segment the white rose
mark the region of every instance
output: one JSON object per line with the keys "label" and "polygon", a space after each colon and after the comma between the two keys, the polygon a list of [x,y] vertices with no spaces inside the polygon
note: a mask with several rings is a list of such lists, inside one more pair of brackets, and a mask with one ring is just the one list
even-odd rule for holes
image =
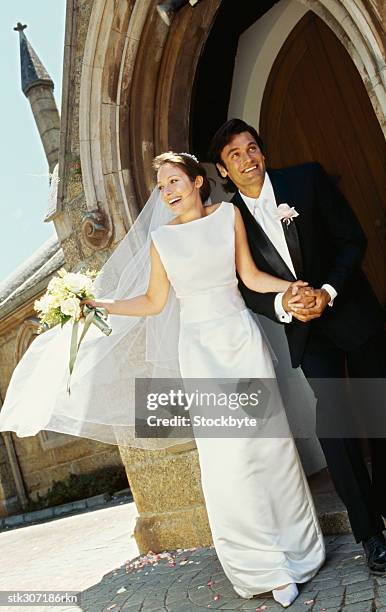
{"label": "white rose", "polygon": [[50,309],[52,305],[52,301],[50,296],[46,294],[44,295],[43,295],[41,299],[35,302],[35,305],[38,309],[40,311],[44,314],[47,314]]}
{"label": "white rose", "polygon": [[55,277],[53,278],[52,278],[48,284],[47,290],[53,292],[58,292],[63,290],[63,283],[61,278]]}
{"label": "white rose", "polygon": [[73,293],[77,294],[83,290],[89,292],[92,287],[92,280],[86,276],[82,274],[72,273],[67,273],[63,278],[63,283],[66,288]]}
{"label": "white rose", "polygon": [[68,298],[61,303],[61,310],[63,314],[70,316],[75,319],[79,318],[81,312],[79,300],[75,297],[71,298]]}
{"label": "white rose", "polygon": [[48,294],[47,298],[48,298],[47,302],[48,301],[50,308],[58,308],[61,304],[62,300],[67,296],[60,295],[55,293],[56,294]]}

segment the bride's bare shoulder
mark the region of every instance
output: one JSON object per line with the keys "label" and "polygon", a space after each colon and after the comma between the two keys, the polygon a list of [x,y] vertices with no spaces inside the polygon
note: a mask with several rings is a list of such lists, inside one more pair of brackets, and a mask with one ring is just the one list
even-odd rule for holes
{"label": "bride's bare shoulder", "polygon": [[216,203],[205,206],[205,209],[207,213],[207,215],[211,214],[220,207],[222,203],[220,202],[221,203]]}
{"label": "bride's bare shoulder", "polygon": [[181,222],[178,217],[176,217],[174,218],[166,224],[167,226],[172,225],[176,225],[181,224]]}

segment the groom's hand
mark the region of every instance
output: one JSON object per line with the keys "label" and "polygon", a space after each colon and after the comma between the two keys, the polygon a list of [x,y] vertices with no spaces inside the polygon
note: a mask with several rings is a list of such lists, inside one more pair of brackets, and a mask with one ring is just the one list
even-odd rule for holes
{"label": "groom's hand", "polygon": [[287,290],[283,295],[282,302],[283,307],[286,312],[293,314],[292,306],[296,304],[300,308],[309,308],[315,306],[315,297],[313,293],[314,291],[312,287],[302,281],[297,281],[291,284]]}
{"label": "groom's hand", "polygon": [[299,320],[303,322],[307,322],[313,319],[320,317],[331,300],[330,294],[324,289],[313,289],[311,293],[314,297],[315,301],[315,305],[310,307],[302,307],[298,302],[293,302],[290,306],[290,311],[293,316]]}

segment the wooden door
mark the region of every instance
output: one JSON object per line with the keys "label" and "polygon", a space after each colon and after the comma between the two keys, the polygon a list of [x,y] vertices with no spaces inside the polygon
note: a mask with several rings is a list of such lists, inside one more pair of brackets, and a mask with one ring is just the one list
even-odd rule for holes
{"label": "wooden door", "polygon": [[361,78],[349,54],[327,25],[310,11],[302,19],[287,38],[272,68],[264,94],[260,123],[260,132],[266,145],[268,165],[273,168],[283,167],[310,161],[319,161],[325,169],[335,180],[357,215],[368,239],[368,247],[363,267],[382,304],[386,302],[385,264],[386,260],[385,239],[386,152],[385,141],[378,121]]}

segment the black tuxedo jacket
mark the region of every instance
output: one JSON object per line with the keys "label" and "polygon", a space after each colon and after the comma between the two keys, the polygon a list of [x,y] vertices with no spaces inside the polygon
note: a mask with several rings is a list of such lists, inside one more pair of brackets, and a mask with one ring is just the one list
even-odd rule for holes
{"label": "black tuxedo jacket", "polygon": [[[310,331],[317,328],[323,331],[336,346],[344,350],[349,350],[359,347],[382,326],[383,312],[365,276],[360,269],[366,247],[366,238],[352,210],[343,196],[317,162],[287,168],[267,171],[273,186],[277,204],[286,203],[294,207],[299,214],[289,225],[283,224],[285,237],[298,279],[307,280],[312,287],[319,288],[325,283],[332,285],[338,294],[332,307],[327,307],[320,318],[304,323],[294,319],[289,325],[284,323],[293,367],[300,365]],[[253,259],[260,270],[293,282],[294,276],[251,213],[238,192],[231,200],[239,209],[243,218]],[[278,322],[274,308],[275,293],[257,293],[250,290],[239,280],[240,290],[249,308]]]}

